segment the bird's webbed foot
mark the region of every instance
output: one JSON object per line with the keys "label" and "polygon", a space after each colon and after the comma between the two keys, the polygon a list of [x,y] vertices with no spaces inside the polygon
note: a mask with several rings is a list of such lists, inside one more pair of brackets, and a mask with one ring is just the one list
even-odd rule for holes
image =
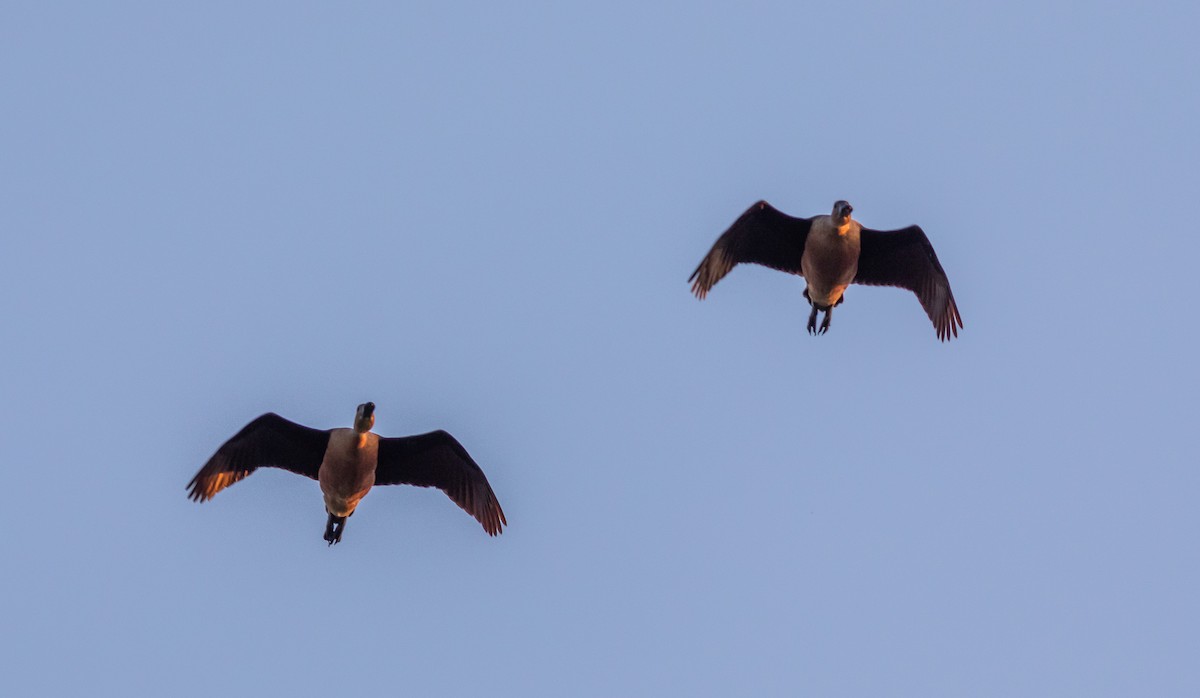
{"label": "bird's webbed foot", "polygon": [[342,536],[344,529],[346,517],[336,517],[330,513],[324,536],[324,540],[331,546],[341,541]]}

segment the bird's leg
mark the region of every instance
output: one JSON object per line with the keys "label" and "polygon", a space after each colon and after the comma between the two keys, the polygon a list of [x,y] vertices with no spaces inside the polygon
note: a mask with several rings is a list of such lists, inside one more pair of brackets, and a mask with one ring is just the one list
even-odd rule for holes
{"label": "bird's leg", "polygon": [[330,512],[325,532],[324,538],[330,546],[340,542],[345,525],[346,517],[335,516]]}
{"label": "bird's leg", "polygon": [[817,334],[823,334],[827,332],[830,326],[833,306],[831,304],[825,311],[824,319]]}
{"label": "bird's leg", "polygon": [[807,324],[807,332],[814,335],[817,333],[816,321],[818,310],[816,304],[812,304],[812,309],[809,316]]}

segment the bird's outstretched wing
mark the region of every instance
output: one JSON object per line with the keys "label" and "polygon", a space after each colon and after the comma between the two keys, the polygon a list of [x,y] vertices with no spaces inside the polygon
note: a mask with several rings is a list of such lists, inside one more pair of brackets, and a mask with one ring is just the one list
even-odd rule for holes
{"label": "bird's outstretched wing", "polygon": [[376,485],[406,484],[422,487],[435,487],[441,489],[457,504],[480,522],[489,535],[499,535],[507,522],[500,505],[483,472],[460,443],[447,432],[439,430],[429,433],[405,437],[379,439]]}
{"label": "bird's outstretched wing", "polygon": [[255,419],[222,445],[188,484],[189,498],[195,501],[206,501],[226,487],[246,477],[259,467],[278,467],[316,480],[329,438],[329,431],[313,429],[290,421],[273,413],[267,413]]}
{"label": "bird's outstretched wing", "polygon": [[853,282],[858,284],[895,286],[913,291],[935,327],[939,339],[944,341],[957,336],[957,330],[963,326],[947,277],[928,238],[920,227],[915,225],[892,231],[880,231],[861,228],[861,249],[857,274]]}
{"label": "bird's outstretched wing", "polygon": [[746,210],[720,237],[689,279],[692,283],[692,292],[702,300],[711,288],[738,263],[755,263],[793,274],[801,274],[801,260],[812,219],[792,217],[779,211],[765,201],[759,201]]}

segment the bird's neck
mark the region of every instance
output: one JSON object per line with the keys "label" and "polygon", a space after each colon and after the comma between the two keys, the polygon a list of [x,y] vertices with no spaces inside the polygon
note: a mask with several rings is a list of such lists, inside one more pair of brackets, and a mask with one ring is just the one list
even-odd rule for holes
{"label": "bird's neck", "polygon": [[366,446],[369,432],[358,432],[356,431],[354,435],[352,443],[355,448],[360,450]]}
{"label": "bird's neck", "polygon": [[847,238],[857,231],[857,227],[852,219],[847,216],[844,220],[840,221],[836,218],[831,218],[831,230],[834,236],[838,238]]}

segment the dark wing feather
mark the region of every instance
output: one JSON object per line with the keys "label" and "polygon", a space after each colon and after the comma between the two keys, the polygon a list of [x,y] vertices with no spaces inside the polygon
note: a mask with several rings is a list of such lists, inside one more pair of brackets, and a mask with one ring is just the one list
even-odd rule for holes
{"label": "dark wing feather", "polygon": [[812,219],[792,217],[779,211],[765,201],[759,201],[746,210],[720,237],[689,279],[694,295],[703,300],[707,292],[738,263],[755,263],[793,274],[801,274],[801,260]]}
{"label": "dark wing feather", "polygon": [[396,438],[380,438],[375,485],[407,484],[422,487],[436,487],[442,490],[457,504],[481,523],[488,534],[494,536],[502,532],[502,528],[507,522],[499,503],[483,472],[460,443],[447,432],[440,430],[420,435]]}
{"label": "dark wing feather", "polygon": [[273,413],[267,413],[255,419],[222,445],[189,483],[189,498],[195,501],[206,501],[226,487],[246,477],[259,467],[278,467],[314,479],[318,479],[318,472],[329,440],[329,431],[314,429],[294,423]]}
{"label": "dark wing feather", "polygon": [[920,227],[916,225],[893,231],[880,231],[861,228],[861,250],[855,284],[880,285],[901,287],[914,292],[933,324],[940,340],[944,341],[957,336],[957,330],[963,326],[947,277],[928,238]]}

